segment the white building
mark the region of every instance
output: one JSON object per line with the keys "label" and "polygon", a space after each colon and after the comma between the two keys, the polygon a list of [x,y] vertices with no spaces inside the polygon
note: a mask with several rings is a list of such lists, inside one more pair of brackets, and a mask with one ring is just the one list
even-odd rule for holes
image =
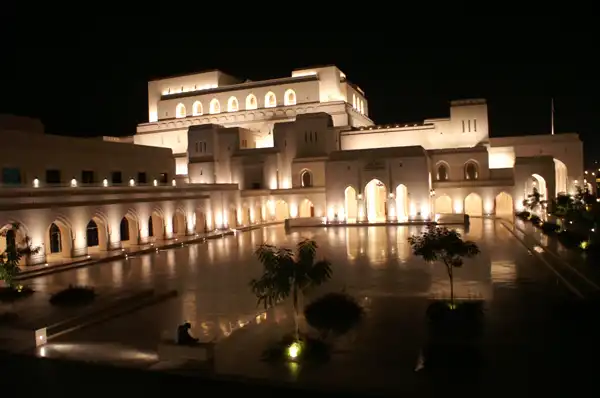
{"label": "white building", "polygon": [[490,138],[486,100],[452,101],[447,118],[428,119],[420,123],[377,126],[369,117],[369,106],[365,93],[334,65],[293,71],[291,77],[256,82],[242,81],[218,71],[161,79],[148,83],[149,122],[140,124],[133,138],[79,139],[45,135],[40,123],[28,119],[0,117],[0,135],[5,137],[1,153],[0,225],[7,229],[13,221],[23,224],[22,237],[9,232],[9,239],[43,247],[42,253],[29,262],[43,262],[56,257],[76,257],[98,250],[105,250],[219,228],[227,228],[290,218],[324,217],[337,222],[375,222],[430,218],[439,213],[510,216],[535,185],[547,198],[572,189],[583,180],[583,149],[577,134]]}

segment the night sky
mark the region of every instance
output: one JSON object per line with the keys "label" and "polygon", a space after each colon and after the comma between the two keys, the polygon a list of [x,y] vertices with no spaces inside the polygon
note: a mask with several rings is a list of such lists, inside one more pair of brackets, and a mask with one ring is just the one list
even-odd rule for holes
{"label": "night sky", "polygon": [[[492,136],[550,134],[550,100],[555,99],[555,132],[577,132],[584,139],[587,161],[594,160],[594,147],[600,146],[600,139],[596,137],[597,116],[600,106],[596,62],[590,59],[595,54],[581,51],[567,42],[541,43],[530,43],[527,50],[507,45],[486,44],[485,49],[474,50],[475,44],[459,48],[428,47],[420,44],[402,46],[381,44],[371,48],[369,42],[354,42],[339,48],[340,40],[324,41],[319,48],[294,47],[277,43],[270,48],[192,45],[189,41],[176,46],[170,37],[141,47],[138,41],[121,40],[119,47],[106,40],[97,32],[61,47],[59,39],[45,46],[29,47],[35,41],[13,42],[3,54],[3,76],[0,112],[42,118],[48,133],[78,136],[112,135],[117,136],[134,135],[136,123],[147,122],[147,81],[152,78],[216,69],[244,78],[255,80],[290,76],[292,69],[317,65],[336,64],[350,80],[364,90],[369,101],[370,117],[378,124],[421,121],[426,118],[448,116],[449,100],[467,98],[487,98]],[[396,43],[388,34],[384,43]]]}

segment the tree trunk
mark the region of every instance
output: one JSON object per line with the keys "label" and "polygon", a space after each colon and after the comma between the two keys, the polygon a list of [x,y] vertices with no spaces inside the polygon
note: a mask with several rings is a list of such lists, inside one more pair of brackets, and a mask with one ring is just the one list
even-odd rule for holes
{"label": "tree trunk", "polygon": [[294,314],[295,334],[295,339],[298,340],[299,338],[299,323],[298,316],[299,318],[298,311],[298,293],[297,288],[294,284],[293,289],[293,306]]}
{"label": "tree trunk", "polygon": [[454,309],[455,307],[454,293],[453,278],[453,270],[452,265],[450,265],[446,264],[450,282],[450,288],[451,308]]}

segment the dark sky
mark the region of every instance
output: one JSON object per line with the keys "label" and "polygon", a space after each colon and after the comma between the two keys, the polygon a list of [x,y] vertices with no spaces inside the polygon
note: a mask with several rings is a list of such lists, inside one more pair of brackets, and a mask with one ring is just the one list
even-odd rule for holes
{"label": "dark sky", "polygon": [[[448,102],[453,99],[482,97],[488,100],[492,136],[532,134],[550,134],[550,98],[555,97],[556,132],[578,132],[584,140],[589,162],[594,146],[600,145],[600,139],[596,138],[597,115],[600,109],[595,53],[582,51],[567,41],[531,42],[518,47],[501,43],[471,44],[461,47],[428,46],[420,43],[401,46],[389,34],[375,34],[369,39],[339,47],[340,40],[323,41],[318,47],[292,46],[290,42],[274,43],[271,47],[190,45],[188,41],[178,42],[172,38],[158,39],[142,47],[139,40],[121,40],[118,46],[105,40],[101,33],[83,34],[78,43],[55,40],[46,46],[30,47],[35,41],[14,42],[4,53],[2,91],[0,113],[11,113],[42,118],[48,133],[79,136],[112,135],[134,135],[136,123],[147,121],[147,79],[218,68],[233,75],[254,80],[289,76],[292,69],[313,65],[336,64],[352,81],[364,90],[369,101],[371,118],[377,123],[408,122],[448,115]],[[370,47],[378,35],[379,45]]]}

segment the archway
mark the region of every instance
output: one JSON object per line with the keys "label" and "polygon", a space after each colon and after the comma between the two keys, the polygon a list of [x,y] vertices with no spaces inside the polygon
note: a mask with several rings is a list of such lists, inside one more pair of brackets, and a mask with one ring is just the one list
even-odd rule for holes
{"label": "archway", "polygon": [[242,206],[241,223],[241,225],[246,226],[250,225],[251,221],[251,209],[250,207],[247,203]]}
{"label": "archway", "polygon": [[399,184],[396,188],[396,211],[397,217],[399,221],[407,221],[409,214],[409,209],[408,192],[407,187],[403,184]]}
{"label": "archway", "polygon": [[345,199],[345,208],[346,218],[347,222],[352,223],[356,222],[358,216],[357,207],[358,209],[357,200],[357,195],[356,191],[352,186],[348,186],[344,191]]}
{"label": "archway", "polygon": [[[27,240],[27,235],[25,231],[23,226],[19,225],[17,229],[13,224],[8,224],[1,228],[0,229],[0,253],[4,253],[10,246],[14,247],[18,249],[26,247],[28,243]],[[20,265],[25,265],[26,261],[25,256],[21,260]]]}
{"label": "archway", "polygon": [[561,193],[567,193],[567,168],[565,164],[561,161],[555,158],[554,157],[555,171],[555,183],[556,185],[555,196],[557,196]]}
{"label": "archway", "polygon": [[120,233],[120,239],[123,246],[137,245],[139,240],[138,238],[139,232],[138,223],[134,216],[130,214],[126,214],[121,220],[119,229]]}
{"label": "archway", "polygon": [[531,178],[526,181],[526,185],[524,195],[525,199],[526,198],[533,193],[534,189],[538,191],[540,195],[540,200],[546,200],[548,195],[546,183],[545,179],[541,175],[537,174],[532,174]]}
{"label": "archway", "polygon": [[301,183],[302,187],[312,187],[313,185],[313,180],[312,173],[308,170],[304,170],[301,174]]}
{"label": "archway", "polygon": [[514,205],[513,201],[512,196],[505,192],[501,192],[496,196],[495,201],[495,213],[496,217],[509,219],[513,219],[514,209]]}
{"label": "archway", "polygon": [[368,221],[371,222],[382,222],[386,220],[387,210],[386,212],[387,192],[386,186],[379,180],[373,178],[365,187],[365,197]]}
{"label": "archway", "polygon": [[173,229],[173,236],[185,236],[186,232],[186,223],[185,216],[182,210],[178,209],[174,213],[172,221]]}
{"label": "archway", "polygon": [[453,212],[452,199],[447,195],[441,195],[435,199],[435,213],[440,214],[452,214]]}
{"label": "archway", "polygon": [[165,232],[164,221],[162,214],[158,210],[154,210],[149,218],[148,226],[149,232],[149,236],[155,238],[152,240],[160,240],[164,239]]}
{"label": "archway", "polygon": [[96,252],[108,249],[108,234],[106,224],[100,217],[94,216],[88,223],[86,227],[86,240],[88,249],[88,253]]}
{"label": "archway", "polygon": [[288,218],[289,218],[289,206],[286,202],[282,200],[278,200],[275,204],[275,219],[278,221],[282,221]]}
{"label": "archway", "polygon": [[46,258],[48,262],[58,259],[71,257],[72,235],[70,228],[65,223],[58,220],[56,220],[49,225],[45,238]]}
{"label": "archway", "polygon": [[483,202],[481,196],[475,193],[471,193],[465,198],[464,203],[464,213],[470,216],[480,217],[483,216]]}
{"label": "archway", "polygon": [[208,228],[207,223],[207,219],[205,213],[199,208],[198,207],[195,211],[195,232],[198,233],[202,234],[207,232]]}
{"label": "archway", "polygon": [[299,209],[299,217],[314,217],[315,212],[314,211],[314,206],[312,202],[308,199],[304,199],[300,204]]}

